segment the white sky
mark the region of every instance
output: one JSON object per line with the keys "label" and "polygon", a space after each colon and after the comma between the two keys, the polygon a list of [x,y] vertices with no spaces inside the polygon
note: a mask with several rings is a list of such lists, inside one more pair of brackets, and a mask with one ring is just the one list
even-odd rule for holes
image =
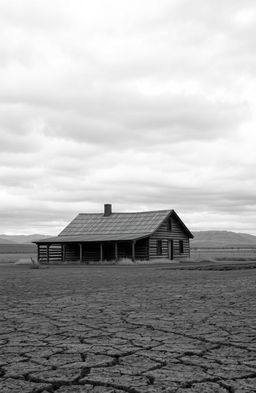
{"label": "white sky", "polygon": [[102,212],[104,203],[113,203],[113,211],[133,211],[174,208],[191,230],[232,230],[256,234],[256,110],[256,0],[128,0],[0,0],[0,233],[19,234],[37,233],[56,234],[79,212]]}

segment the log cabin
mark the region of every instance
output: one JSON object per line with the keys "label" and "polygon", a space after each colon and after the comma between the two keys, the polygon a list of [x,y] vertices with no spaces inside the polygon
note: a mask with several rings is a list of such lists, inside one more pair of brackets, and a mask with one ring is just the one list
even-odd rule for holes
{"label": "log cabin", "polygon": [[70,263],[77,262],[84,264],[107,261],[117,261],[121,259],[142,260],[164,259],[175,260],[181,260],[190,257],[190,247],[189,240],[194,237],[174,210],[165,210],[125,213],[112,213],[112,204],[105,204],[103,213],[82,213],[77,215],[62,231],[58,236],[35,241],[37,245],[38,257],[38,263]]}

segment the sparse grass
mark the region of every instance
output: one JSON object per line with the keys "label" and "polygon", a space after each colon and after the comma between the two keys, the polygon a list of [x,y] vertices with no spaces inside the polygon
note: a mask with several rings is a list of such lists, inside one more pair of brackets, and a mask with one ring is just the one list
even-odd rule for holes
{"label": "sparse grass", "polygon": [[0,253],[0,264],[12,264],[16,263],[21,259],[29,259],[30,257],[35,258],[38,256],[34,253]]}
{"label": "sparse grass", "polygon": [[31,259],[30,257],[31,263],[30,268],[33,269],[39,269],[41,267],[40,263],[31,257]]}
{"label": "sparse grass", "polygon": [[128,258],[124,258],[119,260],[114,264],[119,265],[132,265],[136,264],[130,259]]}
{"label": "sparse grass", "polygon": [[158,258],[150,260],[151,261],[145,260],[138,260],[138,259],[133,262],[131,259],[127,258],[123,258],[123,259],[118,260],[118,262],[113,261],[112,263],[116,265],[134,265],[132,266],[141,265],[145,265],[164,264],[169,264],[173,262],[180,262],[178,261],[172,261],[168,259],[164,258]]}
{"label": "sparse grass", "polygon": [[32,264],[28,266],[30,267],[28,268],[33,269],[39,269],[42,267],[38,264]]}
{"label": "sparse grass", "polygon": [[[238,261],[245,262],[256,261],[256,255],[250,254],[244,254],[238,255],[234,253],[227,253],[223,255],[218,255],[214,252],[208,253],[191,253],[191,258],[187,259],[170,261],[169,259],[159,258],[148,261],[144,260],[137,260],[134,262],[128,258],[123,258],[117,262],[113,260],[111,261],[94,262],[94,261],[88,263],[91,265],[130,265],[159,264],[169,264],[176,263],[187,264],[193,263],[206,264],[220,262],[220,261],[227,262],[240,262]],[[27,260],[26,264],[30,263],[30,258],[37,259],[37,253],[17,253],[19,252],[11,253],[0,253],[0,264],[14,264],[25,263],[23,262],[18,262],[23,259]],[[78,260],[77,262],[68,262],[65,264],[79,264]],[[62,265],[61,261],[59,264]]]}
{"label": "sparse grass", "polygon": [[217,248],[211,247],[205,247],[203,248],[191,248],[191,258],[196,260],[206,258],[212,258],[218,261],[256,261],[256,248],[244,247],[246,248],[238,247],[237,248],[231,247],[224,247],[220,248],[216,247]]}
{"label": "sparse grass", "polygon": [[151,261],[143,260],[137,260],[136,259],[135,264],[139,265],[143,265],[152,264],[150,265],[159,264],[166,264],[177,263],[180,261],[176,260],[170,260],[166,258],[157,258],[153,259],[149,260]]}
{"label": "sparse grass", "polygon": [[217,261],[217,259],[213,258],[197,257],[199,258],[192,258],[181,260],[180,263],[191,263],[195,264],[197,263],[201,264],[205,263],[207,264],[212,263],[216,263]]}
{"label": "sparse grass", "polygon": [[215,260],[218,261],[256,261],[256,257],[248,257],[250,256],[242,257],[226,256],[222,256],[224,257],[216,257]]}
{"label": "sparse grass", "polygon": [[[134,262],[129,258],[122,258],[117,261],[113,260],[104,260],[101,262],[97,261],[93,261],[89,262],[89,265],[104,265],[125,266],[133,266],[140,265],[159,264],[163,264],[167,263],[169,264],[172,262],[179,262],[177,261],[171,261],[168,259],[163,258],[155,259],[149,260],[151,261],[145,260],[135,260]],[[80,263],[78,262],[77,262],[78,264]]]}
{"label": "sparse grass", "polygon": [[210,264],[198,264],[186,266],[185,265],[181,268],[179,269],[195,270],[222,271],[226,271],[256,269],[256,262],[247,262],[249,263],[243,262],[228,263],[226,262],[218,262],[220,263]]}

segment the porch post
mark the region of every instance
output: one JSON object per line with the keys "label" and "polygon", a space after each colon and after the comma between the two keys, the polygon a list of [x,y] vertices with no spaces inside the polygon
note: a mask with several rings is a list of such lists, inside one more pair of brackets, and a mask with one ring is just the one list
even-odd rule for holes
{"label": "porch post", "polygon": [[135,259],[135,246],[136,242],[134,239],[132,242],[132,260],[134,263]]}
{"label": "porch post", "polygon": [[79,260],[81,264],[82,262],[82,255],[83,257],[82,252],[82,243],[79,243]]}
{"label": "porch post", "polygon": [[100,262],[104,261],[103,260],[103,245],[104,244],[100,243]]}
{"label": "porch post", "polygon": [[62,246],[62,262],[65,262],[66,258],[66,246],[65,242]]}
{"label": "porch post", "polygon": [[39,264],[40,260],[40,244],[37,244],[37,261]]}
{"label": "porch post", "polygon": [[117,263],[118,259],[118,244],[119,243],[115,242],[115,260]]}
{"label": "porch post", "polygon": [[50,245],[48,244],[46,245],[46,249],[47,253],[46,251],[46,256],[47,264],[49,264],[49,251]]}

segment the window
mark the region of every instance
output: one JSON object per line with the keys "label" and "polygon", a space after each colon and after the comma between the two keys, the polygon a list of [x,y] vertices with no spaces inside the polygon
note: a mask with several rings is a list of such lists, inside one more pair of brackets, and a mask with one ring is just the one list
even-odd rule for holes
{"label": "window", "polygon": [[162,255],[162,240],[158,240],[157,243],[157,255]]}
{"label": "window", "polygon": [[169,217],[168,222],[168,230],[171,231],[172,231],[172,221],[171,217]]}
{"label": "window", "polygon": [[182,254],[184,253],[184,245],[183,240],[180,240],[179,243],[179,253]]}

